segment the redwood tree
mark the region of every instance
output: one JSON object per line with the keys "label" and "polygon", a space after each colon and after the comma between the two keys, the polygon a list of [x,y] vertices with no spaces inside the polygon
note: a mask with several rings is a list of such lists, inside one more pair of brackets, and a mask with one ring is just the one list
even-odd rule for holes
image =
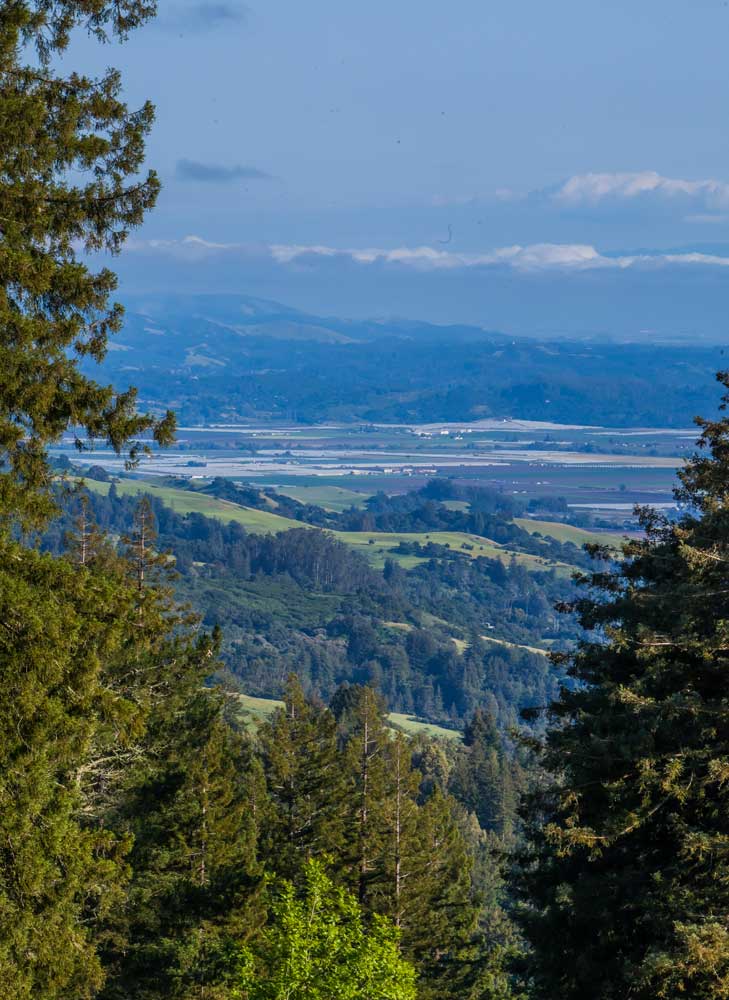
{"label": "redwood tree", "polygon": [[[685,510],[676,522],[647,509],[640,515],[645,537],[627,544],[615,571],[595,574],[585,582],[593,589],[574,608],[590,635],[571,658],[570,673],[574,682],[549,709],[551,726],[539,754],[549,781],[531,798],[528,813],[530,851],[522,859],[523,926],[533,948],[528,973],[538,1000],[610,1000],[690,997],[694,1000],[717,1000],[729,995],[729,592],[729,418],[723,414],[716,421],[701,421],[700,449],[681,474],[682,486],[676,493]],[[718,379],[729,389],[729,372]]]}

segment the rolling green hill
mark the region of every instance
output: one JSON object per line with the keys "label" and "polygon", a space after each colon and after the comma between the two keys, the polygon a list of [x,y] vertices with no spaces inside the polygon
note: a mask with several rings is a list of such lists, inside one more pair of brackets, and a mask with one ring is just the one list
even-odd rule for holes
{"label": "rolling green hill", "polygon": [[617,533],[590,531],[567,524],[543,520],[536,520],[528,518],[515,518],[514,523],[531,534],[538,533],[546,537],[552,538],[560,542],[570,542],[579,546],[596,543],[617,548],[621,545],[625,538]]}
{"label": "rolling green hill", "polygon": [[[477,535],[460,532],[439,531],[414,533],[400,532],[356,532],[332,531],[333,535],[363,555],[375,568],[382,568],[387,558],[392,558],[408,570],[426,560],[424,556],[396,553],[390,551],[402,542],[426,546],[430,543],[463,553],[472,558],[484,557],[501,560],[505,565],[514,560],[531,572],[553,569],[560,575],[569,576],[575,568],[568,564],[513,550]],[[226,522],[237,522],[253,533],[277,533],[296,528],[308,528],[305,523],[281,516],[271,511],[263,511],[188,490],[154,484],[147,481],[122,479],[116,484],[120,495],[135,495],[145,493],[155,496],[179,514],[197,513]],[[111,484],[87,479],[85,483],[90,490],[106,495]],[[573,533],[581,530],[555,524],[556,529],[567,528]],[[531,526],[548,524],[548,522],[527,522]]]}
{"label": "rolling green hill", "polygon": [[[241,524],[248,530],[254,533],[276,533],[294,528],[306,527],[301,522],[278,515],[272,512],[250,508],[190,490],[177,489],[173,487],[160,486],[146,481],[121,479],[116,483],[119,495],[141,495],[145,493],[157,497],[178,514],[197,513],[226,522],[235,522]],[[88,489],[104,495],[108,494],[110,484],[89,479],[83,481]]]}
{"label": "rolling green hill", "polygon": [[430,543],[440,546],[444,546],[473,558],[484,557],[495,559],[507,564],[513,559],[530,571],[543,571],[553,568],[560,574],[569,575],[575,570],[570,564],[549,560],[532,554],[515,551],[483,537],[463,532],[438,531],[414,533],[400,532],[333,532],[337,537],[366,556],[374,566],[383,566],[386,557],[394,558],[408,568],[426,560],[420,556],[403,556],[389,551],[401,543],[416,543],[424,547]]}
{"label": "rolling green hill", "polygon": [[282,486],[276,488],[278,493],[304,503],[319,506],[326,510],[337,512],[341,512],[351,507],[359,507],[363,506],[369,494],[354,491],[331,485],[315,486]]}

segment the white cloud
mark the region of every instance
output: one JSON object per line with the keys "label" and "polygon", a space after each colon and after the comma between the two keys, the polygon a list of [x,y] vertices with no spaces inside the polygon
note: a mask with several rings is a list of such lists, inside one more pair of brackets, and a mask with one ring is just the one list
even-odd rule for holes
{"label": "white cloud", "polygon": [[572,206],[597,204],[607,200],[629,201],[648,196],[695,201],[715,210],[729,207],[729,184],[712,179],[694,181],[665,177],[654,171],[643,172],[591,173],[576,175],[568,179],[551,192],[552,201]]}
{"label": "white cloud", "polygon": [[314,263],[318,260],[337,260],[367,266],[377,264],[392,265],[427,271],[505,267],[520,271],[586,271],[600,269],[624,270],[636,267],[696,266],[729,267],[729,257],[694,252],[662,254],[604,255],[591,245],[546,243],[500,247],[484,253],[459,253],[426,246],[393,248],[338,248],[316,244],[263,244],[219,243],[196,236],[188,236],[180,240],[156,240],[131,242],[127,247],[128,251],[167,255],[191,259],[218,254],[234,254],[251,259],[267,259],[279,265]]}
{"label": "white cloud", "polygon": [[504,263],[519,269],[527,270],[547,268],[567,268],[586,269],[598,267],[619,266],[615,259],[604,257],[593,246],[578,244],[556,244],[545,243],[525,246],[514,246],[495,250],[490,256],[489,263]]}
{"label": "white cloud", "polygon": [[289,263],[305,257],[345,258],[363,264],[384,263],[399,264],[425,270],[436,270],[493,266],[508,266],[520,269],[536,269],[552,267],[583,268],[606,266],[620,266],[618,260],[602,256],[594,247],[583,245],[559,244],[535,244],[528,246],[517,245],[495,249],[487,253],[462,253],[440,250],[427,246],[386,249],[369,248],[361,249],[338,249],[317,245],[275,245],[270,248],[272,257],[279,263]]}

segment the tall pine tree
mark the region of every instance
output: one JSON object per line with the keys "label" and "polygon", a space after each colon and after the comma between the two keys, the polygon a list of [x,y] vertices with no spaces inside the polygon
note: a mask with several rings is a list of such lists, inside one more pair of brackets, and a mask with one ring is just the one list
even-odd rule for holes
{"label": "tall pine tree", "polygon": [[466,997],[477,979],[477,959],[474,940],[479,906],[472,896],[471,861],[455,817],[456,802],[436,787],[422,802],[420,772],[413,767],[411,746],[404,735],[393,732],[386,724],[383,700],[370,687],[348,689],[347,708],[340,719],[345,731],[344,761],[348,777],[347,811],[350,848],[343,860],[342,877],[357,891],[362,905],[368,910],[389,917],[400,930],[403,953],[418,969],[422,996]]}
{"label": "tall pine tree", "polygon": [[[718,1000],[729,995],[729,682],[729,418],[702,422],[701,449],[685,469],[678,498],[688,509],[675,523],[649,510],[641,514],[646,538],[627,544],[617,570],[592,576],[593,593],[576,605],[580,620],[594,635],[572,656],[570,672],[577,684],[550,707],[552,725],[541,752],[541,765],[553,780],[532,797],[528,816],[530,851],[524,858],[520,884],[524,899],[523,925],[534,949],[528,971],[537,1000],[608,1000],[690,997],[700,1000]],[[729,373],[719,377],[729,389]]]}
{"label": "tall pine tree", "polygon": [[343,775],[337,748],[336,721],[330,710],[308,702],[296,677],[288,678],[285,694],[285,707],[260,729],[259,738],[267,791],[267,818],[260,845],[261,858],[282,877],[295,881],[300,875],[307,860],[341,852],[344,846]]}
{"label": "tall pine tree", "polygon": [[220,692],[203,688],[207,676],[213,671],[219,638],[190,630],[194,620],[177,608],[164,578],[169,571],[167,558],[155,550],[156,537],[150,506],[143,499],[136,509],[132,534],[126,539],[126,558],[121,563],[134,603],[120,657],[109,661],[108,672],[127,683],[144,709],[144,724],[112,790],[96,811],[97,821],[132,842],[127,858],[131,873],[125,896],[103,927],[100,942],[108,979],[100,996],[111,1000],[218,1000],[229,995],[237,948],[255,924],[257,890],[261,876],[256,858],[260,793],[249,744],[227,721],[227,698]]}
{"label": "tall pine tree", "polygon": [[123,840],[94,821],[105,773],[122,752],[116,736],[123,742],[138,716],[137,706],[109,685],[100,664],[116,659],[124,645],[126,620],[134,599],[131,591],[86,568],[40,554],[0,538],[0,912],[0,995],[9,1000],[77,1000],[92,996],[104,978],[96,952],[96,928],[122,896],[125,878]]}
{"label": "tall pine tree", "polygon": [[[97,80],[74,71],[63,76],[54,57],[65,50],[75,29],[86,30],[99,40],[121,39],[155,13],[155,4],[150,0],[13,0],[0,10],[0,199],[3,236],[0,277],[0,516],[38,523],[52,508],[49,489],[51,474],[44,449],[72,427],[82,447],[83,433],[104,438],[121,451],[130,439],[150,430],[159,442],[170,441],[174,422],[170,413],[162,420],[136,414],[136,391],[117,392],[82,375],[78,364],[82,358],[102,359],[110,335],[121,329],[122,308],[109,302],[117,280],[107,267],[93,273],[79,258],[78,250],[119,252],[131,228],[139,225],[155,200],[159,185],[153,172],[141,177],[145,139],[154,117],[151,104],[130,110],[121,99],[121,74],[111,69]],[[132,445],[132,460],[141,446]]]}

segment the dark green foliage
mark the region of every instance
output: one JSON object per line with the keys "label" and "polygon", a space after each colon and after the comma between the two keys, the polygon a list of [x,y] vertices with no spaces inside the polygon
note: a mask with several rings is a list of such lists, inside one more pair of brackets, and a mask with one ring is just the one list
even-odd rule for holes
{"label": "dark green foliage", "polygon": [[133,603],[130,593],[97,573],[0,540],[0,896],[0,994],[8,1000],[80,1000],[93,995],[103,976],[94,946],[95,925],[119,899],[123,881],[123,843],[116,833],[92,822],[103,775],[123,758],[127,731],[138,717],[138,709],[112,687],[99,665],[118,656]]}
{"label": "dark green foliage", "polygon": [[347,852],[346,867],[361,905],[372,904],[386,875],[387,828],[382,813],[387,795],[386,750],[390,737],[384,722],[385,707],[382,700],[370,687],[360,687],[355,690],[355,697],[340,715],[340,725],[347,728],[344,758],[347,777]]}
{"label": "dark green foliage", "polygon": [[403,952],[417,968],[422,996],[467,996],[467,984],[473,977],[476,955],[472,946],[477,914],[471,894],[471,861],[455,817],[455,802],[435,787],[422,801],[420,772],[413,767],[411,746],[402,734],[394,735],[384,725],[384,704],[370,688],[349,689],[338,699],[343,740],[343,755],[348,781],[345,809],[348,820],[347,852],[342,872],[366,908],[389,916],[400,930]]}
{"label": "dark green foliage", "polygon": [[[142,396],[164,405],[171,397],[179,401],[180,418],[187,424],[213,423],[225,412],[231,421],[259,420],[262,414],[303,424],[336,421],[391,423],[463,422],[492,417],[509,417],[580,425],[685,427],[712,397],[711,377],[720,361],[720,350],[694,342],[687,346],[651,343],[631,343],[520,339],[474,328],[433,326],[422,322],[356,322],[304,314],[277,304],[240,296],[144,296],[143,313],[130,313],[123,340],[129,352],[109,354],[104,370],[112,380],[125,377],[124,366],[132,364]],[[183,361],[185,353],[199,355],[202,343],[213,363],[205,367]],[[145,331],[151,317],[164,334],[151,338]],[[246,326],[245,352],[240,350],[240,326]],[[181,360],[171,374],[169,362],[172,353]],[[284,325],[293,332],[288,340],[281,334]],[[331,343],[321,331],[332,331]]]}
{"label": "dark green foliage", "polygon": [[519,776],[516,763],[504,750],[501,736],[491,715],[479,708],[467,725],[464,734],[464,747],[460,752],[450,779],[450,790],[459,802],[469,811],[475,814],[482,829],[495,833],[499,837],[511,841],[518,797]]}
{"label": "dark green foliage", "polygon": [[305,860],[342,852],[344,844],[344,777],[337,749],[335,719],[327,709],[313,705],[306,700],[298,680],[290,676],[285,693],[285,708],[260,730],[259,739],[268,795],[266,822],[261,834],[260,850],[263,861],[285,879],[295,879],[301,874]]}
{"label": "dark green foliage", "polygon": [[[51,475],[44,448],[71,426],[108,440],[118,450],[147,429],[161,442],[169,440],[174,423],[170,414],[162,421],[135,414],[136,391],[117,393],[80,373],[81,358],[103,360],[108,337],[121,328],[122,308],[109,302],[117,280],[107,268],[94,273],[77,258],[77,246],[117,253],[131,228],[139,225],[157,197],[157,176],[136,177],[144,161],[144,141],[154,114],[150,104],[131,112],[121,99],[121,78],[113,69],[97,80],[75,73],[60,77],[51,56],[66,46],[72,29],[83,26],[101,38],[124,35],[154,13],[154,4],[140,0],[18,0],[4,5],[0,17],[0,152],[3,181],[0,200],[4,244],[0,261],[0,453],[4,469],[0,476],[0,514],[4,519],[21,517],[26,523],[36,522],[50,511],[47,489]],[[32,61],[28,46],[35,46],[41,61]],[[140,448],[132,446],[132,459]]]}
{"label": "dark green foliage", "polygon": [[191,618],[176,608],[164,579],[169,561],[155,550],[156,537],[150,505],[142,498],[135,513],[133,533],[124,541],[126,556],[117,566],[135,598],[122,655],[108,666],[114,677],[123,678],[146,708],[144,726],[132,748],[134,752],[97,811],[99,822],[130,839],[130,877],[124,901],[113,909],[103,929],[101,944],[107,980],[101,996],[110,1000],[215,999],[226,995],[229,984],[231,951],[250,928],[260,874],[256,858],[258,829],[256,772],[246,741],[232,730],[225,717],[225,697],[204,687],[220,637],[190,633]]}
{"label": "dark green foliage", "polygon": [[[178,573],[177,594],[198,610],[207,626],[219,625],[225,630],[221,657],[245,693],[281,697],[288,674],[297,673],[305,688],[330,699],[340,683],[373,684],[383,692],[391,709],[456,724],[464,722],[478,707],[488,707],[502,730],[516,722],[520,708],[556,697],[560,674],[544,655],[484,641],[481,636],[493,635],[517,643],[535,643],[547,636],[562,642],[578,631],[569,620],[560,623],[552,605],[574,596],[573,584],[550,573],[529,574],[520,566],[452,554],[436,558],[407,572],[386,567],[383,575],[368,567],[360,557],[322,532],[292,530],[275,536],[248,535],[238,524],[225,525],[195,513],[182,517],[156,500],[149,500],[160,534],[159,549],[172,553]],[[89,495],[90,508],[101,529],[126,536],[132,532],[136,498]],[[63,521],[44,534],[44,543],[53,551],[63,550]],[[78,498],[66,500],[68,525],[81,514]],[[456,648],[453,633],[468,641],[467,649]],[[388,627],[391,621],[404,623],[405,630]]]}
{"label": "dark green foliage", "polygon": [[260,871],[255,857],[258,828],[256,779],[247,746],[223,721],[221,700],[215,693],[188,688],[184,695],[175,694],[153,715],[148,732],[148,754],[128,776],[115,822],[135,837],[128,860],[132,873],[125,905],[115,915],[116,945],[105,953],[108,979],[102,998],[138,1000],[216,1000],[230,996],[232,954],[260,917],[256,905]]}
{"label": "dark green foliage", "polygon": [[520,884],[525,900],[523,923],[534,950],[529,969],[536,998],[615,1000],[629,996],[644,1000],[682,996],[710,1000],[727,996],[729,969],[727,863],[729,746],[726,566],[729,560],[729,419],[702,422],[702,450],[685,470],[679,498],[692,507],[673,525],[651,510],[642,513],[646,539],[629,544],[618,571],[592,577],[593,594],[579,603],[580,617],[595,639],[583,643],[571,662],[571,673],[581,686],[564,694],[550,709],[553,723],[539,761],[554,781],[533,795],[529,812],[531,852],[524,859]]}

